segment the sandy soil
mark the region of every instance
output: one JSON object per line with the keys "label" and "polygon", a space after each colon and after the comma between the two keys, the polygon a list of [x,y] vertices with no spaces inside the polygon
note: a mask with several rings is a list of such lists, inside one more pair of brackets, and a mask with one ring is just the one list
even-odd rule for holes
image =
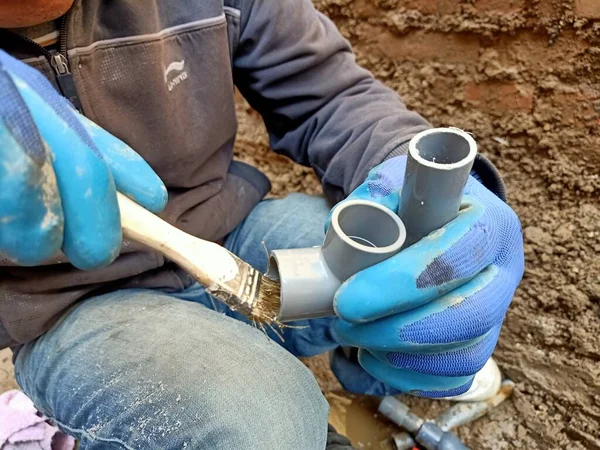
{"label": "sandy soil", "polygon": [[[600,25],[575,17],[571,0],[422,0],[316,0],[317,6],[331,17],[354,46],[360,63],[401,94],[408,106],[420,112],[435,125],[454,125],[473,132],[483,150],[495,163],[507,181],[510,202],[522,220],[526,244],[526,275],[509,311],[495,357],[505,373],[518,384],[513,397],[483,419],[458,431],[462,438],[474,449],[600,449],[600,110]],[[270,153],[260,117],[240,100],[240,131],[236,156],[264,169],[273,182],[272,196],[294,191],[319,193],[319,186],[311,171]],[[316,374],[333,407],[331,421],[352,437],[357,448],[391,448],[386,440],[393,429],[377,416],[373,399],[345,396],[321,357],[306,362]],[[7,352],[0,352],[0,391],[14,386]],[[445,404],[406,398],[421,413],[432,418]]]}
{"label": "sandy soil", "polygon": [[[473,425],[458,432],[473,449],[600,449],[600,94],[600,26],[574,16],[572,1],[495,2],[491,1],[319,0],[316,5],[333,19],[353,45],[360,63],[401,94],[408,106],[420,112],[435,125],[454,125],[473,132],[483,152],[493,160],[505,178],[511,204],[520,216],[524,230],[527,264],[525,277],[509,311],[495,357],[505,373],[518,383],[513,398]],[[261,167],[273,180],[275,196],[293,191],[316,192],[319,186],[311,173],[269,153],[258,115],[241,103],[238,156]],[[346,430],[360,448],[389,448],[379,443],[390,430],[373,418],[376,408],[371,400],[344,397],[322,358],[307,362],[317,374],[334,407],[331,420]],[[438,402],[408,399],[420,411],[431,418],[442,407]]]}

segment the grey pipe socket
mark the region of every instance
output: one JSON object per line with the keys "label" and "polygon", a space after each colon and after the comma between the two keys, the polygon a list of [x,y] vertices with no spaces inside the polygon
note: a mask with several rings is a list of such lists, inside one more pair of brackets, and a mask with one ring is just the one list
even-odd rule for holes
{"label": "grey pipe socket", "polygon": [[410,140],[407,165],[398,216],[388,209],[373,202],[357,200],[344,202],[334,209],[331,223],[322,247],[271,251],[267,275],[281,283],[281,307],[277,319],[282,322],[335,315],[333,305],[335,292],[343,282],[358,272],[387,259],[432,232],[444,226],[458,215],[464,189],[477,152],[477,146],[473,138],[467,133],[455,128],[434,128],[418,134]]}
{"label": "grey pipe socket", "polygon": [[407,164],[398,213],[407,230],[406,248],[432,232],[439,229],[458,216],[463,193],[477,153],[477,144],[470,134],[456,128],[433,128],[420,133],[410,139]]}
{"label": "grey pipe socket", "polygon": [[282,322],[334,315],[333,305],[335,292],[343,282],[358,272],[387,259],[400,251],[406,238],[405,228],[399,217],[388,209],[376,203],[363,200],[350,200],[342,203],[333,210],[331,221],[322,246],[312,248],[277,250],[271,252],[267,276],[279,281],[281,285],[281,307],[277,319]]}

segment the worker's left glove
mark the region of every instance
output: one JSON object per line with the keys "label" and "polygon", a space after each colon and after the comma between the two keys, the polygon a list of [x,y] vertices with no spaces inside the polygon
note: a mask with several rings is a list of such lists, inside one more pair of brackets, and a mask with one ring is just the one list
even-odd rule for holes
{"label": "worker's left glove", "polygon": [[[335,311],[339,318],[334,325],[337,340],[343,345],[359,347],[359,364],[373,377],[398,391],[429,397],[443,397],[457,395],[469,389],[475,373],[479,371],[490,357],[496,345],[505,313],[524,272],[524,254],[520,222],[511,208],[471,176],[465,188],[461,211],[455,220],[389,259],[357,274],[340,287],[335,298]],[[397,212],[407,157],[399,156],[385,162],[371,171],[366,181],[353,192],[349,198],[375,201]],[[352,391],[361,390],[356,374],[335,373],[343,384]],[[365,385],[365,390],[377,391]]]}

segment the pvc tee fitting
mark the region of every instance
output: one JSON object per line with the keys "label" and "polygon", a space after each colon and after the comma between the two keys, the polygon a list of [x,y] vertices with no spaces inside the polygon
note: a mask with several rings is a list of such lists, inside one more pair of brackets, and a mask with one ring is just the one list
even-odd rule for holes
{"label": "pvc tee fitting", "polygon": [[390,210],[376,203],[363,200],[349,200],[338,205],[333,211],[330,225],[327,231],[323,245],[319,247],[299,249],[275,250],[271,252],[267,275],[281,282],[281,307],[277,319],[282,322],[334,315],[333,305],[335,292],[343,282],[358,272],[387,259],[400,251],[406,238],[405,228],[399,217]]}
{"label": "pvc tee fitting", "polygon": [[336,207],[322,247],[271,251],[268,276],[281,282],[281,307],[277,319],[282,322],[310,318],[330,316],[334,314],[333,302],[335,293],[341,284],[353,275],[396,254],[404,247],[411,245],[430,233],[444,226],[458,215],[464,188],[477,152],[477,147],[473,138],[467,133],[455,128],[435,128],[417,134],[410,140],[406,172],[401,196],[398,216],[388,209],[374,202],[358,200],[346,201]]}

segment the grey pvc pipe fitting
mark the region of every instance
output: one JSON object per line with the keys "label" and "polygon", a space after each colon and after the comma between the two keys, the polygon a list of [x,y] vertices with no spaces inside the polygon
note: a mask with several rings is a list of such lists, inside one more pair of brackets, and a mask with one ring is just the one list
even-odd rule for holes
{"label": "grey pvc pipe fitting", "polygon": [[340,204],[333,210],[331,222],[321,247],[297,249],[275,250],[271,252],[267,276],[280,281],[281,287],[281,307],[277,319],[282,322],[334,315],[333,302],[335,293],[343,282],[358,272],[387,259],[400,251],[406,238],[405,228],[399,217],[390,210],[376,203],[363,200],[350,200]]}
{"label": "grey pvc pipe fitting", "polygon": [[457,436],[450,432],[442,429],[434,422],[426,421],[410,412],[408,406],[391,396],[387,396],[380,402],[379,411],[389,419],[396,424],[409,432],[412,436],[405,434],[399,434],[393,437],[397,448],[403,449],[412,448],[407,446],[415,441],[427,450],[469,450],[460,440]]}
{"label": "grey pvc pipe fitting", "polygon": [[420,133],[413,137],[409,144],[407,165],[398,214],[405,225],[407,231],[406,248],[432,232],[439,229],[457,217],[465,187],[477,153],[477,144],[471,135],[457,128],[433,128]]}
{"label": "grey pvc pipe fitting", "polygon": [[417,434],[424,422],[424,420],[410,412],[409,407],[392,396],[387,396],[382,399],[379,406],[378,411],[400,427],[412,433]]}
{"label": "grey pvc pipe fitting", "polygon": [[434,128],[418,134],[412,138],[409,144],[408,159],[398,216],[388,209],[373,202],[358,200],[344,202],[334,209],[330,226],[321,247],[271,251],[267,276],[281,282],[281,307],[277,319],[282,322],[334,315],[333,302],[335,292],[343,282],[358,272],[387,259],[432,232],[444,226],[458,215],[464,188],[471,170],[477,151],[475,140],[467,133],[456,128]]}

